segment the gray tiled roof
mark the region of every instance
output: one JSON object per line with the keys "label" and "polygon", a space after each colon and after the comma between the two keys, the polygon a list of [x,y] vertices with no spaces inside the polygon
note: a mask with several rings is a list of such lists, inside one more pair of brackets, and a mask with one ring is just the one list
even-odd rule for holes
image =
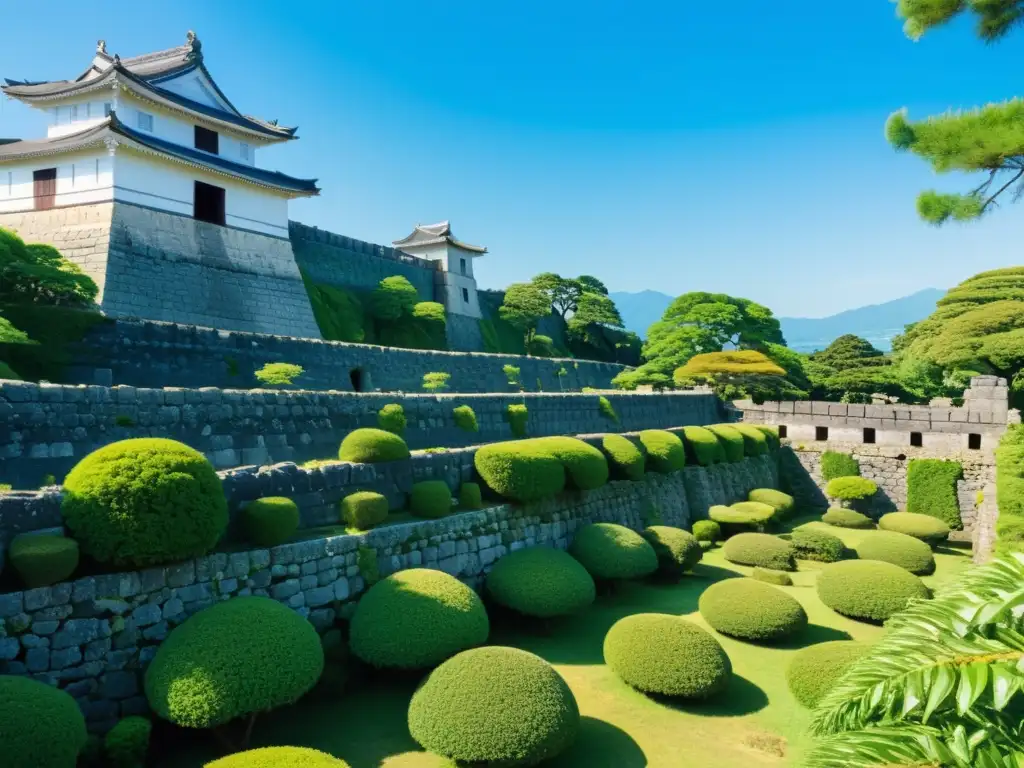
{"label": "gray tiled roof", "polygon": [[488,252],[485,247],[468,244],[458,240],[452,233],[449,220],[429,225],[417,225],[410,235],[400,240],[393,241],[393,245],[397,248],[421,247],[446,243],[465,250],[482,254]]}

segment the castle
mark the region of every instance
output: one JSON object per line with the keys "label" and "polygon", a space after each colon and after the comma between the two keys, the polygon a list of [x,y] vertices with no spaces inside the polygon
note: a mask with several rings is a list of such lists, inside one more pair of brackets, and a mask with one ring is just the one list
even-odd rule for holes
{"label": "castle", "polygon": [[369,289],[386,276],[407,275],[424,299],[443,303],[451,319],[450,348],[472,350],[481,347],[476,321],[481,315],[472,265],[487,249],[458,241],[448,222],[419,226],[389,247],[363,242],[289,221],[288,201],[320,194],[316,182],[261,168],[256,159],[260,148],[297,139],[296,129],[243,114],[224,94],[208,70],[200,40],[190,31],[183,46],[123,59],[99,42],[89,66],[74,79],[48,82],[4,81],[3,94],[48,113],[49,122],[45,139],[0,140],[0,225],[18,232],[26,241],[52,244],[97,281],[99,308],[110,317],[131,317],[230,330],[307,338],[321,337],[303,282],[303,272],[319,283]]}

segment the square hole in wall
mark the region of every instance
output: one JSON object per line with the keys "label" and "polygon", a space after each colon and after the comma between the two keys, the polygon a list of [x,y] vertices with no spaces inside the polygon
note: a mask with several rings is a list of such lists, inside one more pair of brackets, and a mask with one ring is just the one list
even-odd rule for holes
{"label": "square hole in wall", "polygon": [[981,434],[972,433],[968,435],[968,448],[971,450],[980,450],[982,446],[982,438]]}
{"label": "square hole in wall", "polygon": [[910,445],[913,447],[922,447],[923,443],[923,438],[922,433],[918,432],[910,432]]}
{"label": "square hole in wall", "polygon": [[875,428],[863,428],[863,444],[874,444],[876,441],[876,433]]}
{"label": "square hole in wall", "polygon": [[787,425],[778,425],[778,432],[780,439],[788,437],[787,430]]}
{"label": "square hole in wall", "polygon": [[815,428],[815,441],[828,441],[829,427],[819,427],[821,426]]}

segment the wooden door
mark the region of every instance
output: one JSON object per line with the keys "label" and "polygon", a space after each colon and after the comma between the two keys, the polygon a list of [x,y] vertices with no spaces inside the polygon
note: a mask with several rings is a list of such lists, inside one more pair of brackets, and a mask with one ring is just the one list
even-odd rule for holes
{"label": "wooden door", "polygon": [[46,210],[55,207],[57,168],[51,168],[34,171],[33,175],[34,187],[34,206],[35,210]]}

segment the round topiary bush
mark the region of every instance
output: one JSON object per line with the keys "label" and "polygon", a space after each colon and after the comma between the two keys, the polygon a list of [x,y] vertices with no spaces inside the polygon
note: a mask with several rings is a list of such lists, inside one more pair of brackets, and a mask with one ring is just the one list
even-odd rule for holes
{"label": "round topiary bush", "polygon": [[758,502],[740,502],[729,507],[720,505],[713,506],[708,510],[709,518],[718,524],[727,535],[739,532],[762,532],[775,515],[775,509],[769,505]]}
{"label": "round topiary bush", "polygon": [[294,702],[316,685],[323,669],[324,659],[320,639],[311,623],[289,608],[268,597],[236,597],[199,611],[173,630],[159,647],[145,674],[145,692],[151,708],[162,718],[183,727],[213,728],[241,716],[263,712]]}
{"label": "round topiary bush", "polygon": [[228,510],[221,482],[209,461],[200,453],[179,442],[161,438],[139,438],[112,443],[89,454],[73,468],[64,481],[64,494],[61,511],[67,525],[83,552],[99,562],[119,566],[147,566],[190,559],[204,555],[215,545],[227,526]]}
{"label": "round topiary bush", "polygon": [[649,575],[658,569],[658,558],[650,544],[639,534],[623,526],[610,523],[597,523],[583,526],[577,530],[569,551],[595,579],[611,580],[640,578]]}
{"label": "round topiary bush", "polygon": [[266,497],[249,502],[243,510],[243,525],[247,537],[252,543],[266,547],[273,547],[286,541],[293,536],[300,524],[300,514],[297,504],[290,499],[283,497]]}
{"label": "round topiary bush", "polygon": [[935,569],[934,555],[928,544],[911,536],[889,530],[879,530],[866,533],[854,548],[860,560],[885,562],[901,567],[914,574],[925,575],[933,573]]}
{"label": "round topiary bush", "polygon": [[699,611],[710,626],[724,634],[745,640],[760,641],[771,641],[790,636],[805,629],[808,622],[807,615],[800,603],[788,594],[774,587],[757,580],[749,579],[729,579],[712,584],[699,597]]}
{"label": "round topiary bush", "polygon": [[709,466],[725,461],[725,451],[718,437],[708,429],[696,426],[682,428],[683,440],[688,462],[702,466]]}
{"label": "round topiary bush", "polygon": [[842,559],[845,553],[845,546],[842,540],[837,537],[826,532],[810,528],[801,528],[794,531],[789,538],[789,542],[796,550],[796,558],[801,559],[824,562],[834,562]]}
{"label": "round topiary bush", "polygon": [[869,517],[859,512],[844,508],[834,507],[828,509],[822,517],[822,521],[830,525],[837,527],[856,529],[869,529],[874,527],[874,521]]}
{"label": "round topiary bush", "polygon": [[694,567],[702,559],[703,551],[698,540],[690,533],[682,529],[665,526],[649,526],[641,534],[655,550],[658,560],[660,573],[668,577],[677,578]]}
{"label": "round topiary bush", "polygon": [[540,445],[563,464],[566,474],[568,485],[581,490],[590,490],[598,488],[606,484],[609,478],[609,467],[604,455],[600,450],[576,438],[560,436],[537,438]]}
{"label": "round topiary bush", "polygon": [[138,768],[146,764],[146,757],[149,747],[152,724],[149,719],[139,716],[129,716],[119,721],[104,737],[104,749],[110,768]]}
{"label": "round topiary bush", "polygon": [[841,614],[852,618],[878,622],[883,622],[902,610],[914,599],[925,599],[930,596],[927,588],[919,578],[901,567],[880,561],[847,560],[827,565],[821,572],[817,580],[817,594],[824,604]]}
{"label": "round topiary bush", "polygon": [[483,508],[482,492],[480,486],[474,482],[465,482],[460,486],[459,493],[459,507],[468,510],[475,510]]}
{"label": "round topiary bush", "polygon": [[644,430],[639,433],[638,437],[646,453],[646,468],[652,471],[665,474],[681,470],[685,466],[686,460],[685,450],[679,437],[669,432],[662,430]]}
{"label": "round topiary bush", "polygon": [[727,687],[732,671],[730,660],[719,642],[704,629],[680,617],[663,614],[643,613],[628,616],[616,622],[606,634],[603,650],[605,662],[619,678],[632,687],[647,693],[703,700]]}
{"label": "round topiary bush", "polygon": [[784,519],[790,515],[794,509],[795,503],[794,498],[790,495],[778,490],[765,488],[750,491],[747,501],[767,504],[775,510],[775,519]]}
{"label": "round topiary bush", "polygon": [[745,423],[736,423],[728,425],[740,433],[743,438],[745,455],[750,456],[759,456],[767,453],[769,449],[768,439],[764,432],[756,427]]}
{"label": "round topiary bush", "polygon": [[947,540],[951,531],[950,527],[943,521],[929,515],[909,512],[897,512],[884,515],[878,520],[878,527],[883,530],[896,532],[914,537],[930,545],[935,546]]}
{"label": "round topiary bush", "polygon": [[475,592],[454,577],[437,570],[417,568],[397,572],[374,584],[359,601],[350,624],[350,647],[354,655],[371,665],[380,668],[421,669],[432,667],[459,652],[486,642],[489,632],[489,620],[483,604]]}
{"label": "round topiary bush", "polygon": [[642,452],[633,441],[621,435],[615,434],[607,434],[602,437],[602,449],[607,458],[612,475],[616,478],[634,481],[642,480],[645,475],[645,458]]}
{"label": "round topiary bush", "polygon": [[699,541],[714,543],[721,539],[722,532],[719,523],[712,520],[697,520],[692,525],[692,532],[695,538]]}
{"label": "round topiary bush", "polygon": [[533,766],[556,756],[572,744],[579,728],[580,717],[576,702],[567,684],[549,663],[535,655],[515,648],[492,646],[465,651],[448,660],[428,675],[411,699],[408,715],[409,730],[414,740],[427,750],[450,759],[460,765]]}
{"label": "round topiary bush", "polygon": [[788,573],[759,567],[755,567],[750,575],[753,579],[778,586],[792,586],[793,582],[792,578]]}
{"label": "round topiary bush", "polygon": [[339,449],[339,460],[356,463],[380,463],[408,459],[410,455],[407,444],[400,436],[381,429],[371,428],[359,428],[348,434],[343,440]]}
{"label": "round topiary bush", "polygon": [[564,489],[566,479],[563,464],[549,452],[532,440],[486,444],[477,450],[474,456],[474,465],[477,472],[489,488],[500,496],[520,502],[534,501],[553,496]]}
{"label": "round topiary bush", "polygon": [[436,519],[444,517],[452,512],[452,499],[450,490],[446,482],[442,480],[425,480],[413,484],[410,495],[410,509],[415,516],[430,519]]}
{"label": "round topiary bush", "polygon": [[828,497],[844,501],[854,502],[864,500],[874,495],[877,491],[877,484],[870,480],[859,476],[846,476],[833,479],[827,483],[825,492]]}
{"label": "round topiary bush", "polygon": [[0,757],[5,768],[75,768],[78,756],[85,746],[87,739],[85,719],[75,699],[65,691],[27,677],[5,675],[0,677]]}
{"label": "round topiary bush", "polygon": [[317,750],[303,747],[277,746],[254,749],[229,755],[205,764],[205,768],[349,768],[349,763]]}
{"label": "round topiary bush", "polygon": [[387,404],[378,411],[377,417],[378,425],[381,429],[400,436],[404,431],[407,425],[407,420],[405,415],[403,406],[399,404]]}
{"label": "round topiary bush", "polygon": [[543,547],[535,547],[514,551],[500,558],[487,576],[486,587],[489,595],[497,603],[527,616],[546,618],[574,613],[594,602],[596,592],[592,577],[578,561],[564,551]]}
{"label": "round topiary bush", "polygon": [[744,438],[742,434],[735,429],[733,425],[723,424],[706,426],[706,428],[718,437],[724,450],[726,460],[731,463],[742,461],[745,456]]}
{"label": "round topiary bush", "polygon": [[803,706],[812,710],[827,692],[833,688],[847,668],[867,651],[869,646],[860,642],[844,640],[819,643],[799,650],[793,657],[787,669],[786,675],[789,688],[796,700]]}
{"label": "round topiary bush", "polygon": [[65,580],[73,574],[79,563],[79,545],[75,540],[63,536],[46,534],[25,534],[15,537],[10,546],[8,554],[11,564],[27,588],[34,588],[52,585]]}
{"label": "round topiary bush", "polygon": [[387,499],[381,493],[366,491],[351,493],[340,501],[340,512],[342,521],[351,527],[361,530],[367,530],[383,522],[387,518],[389,511],[389,505]]}
{"label": "round topiary bush", "polygon": [[726,560],[740,565],[755,566],[784,571],[796,571],[796,551],[790,543],[770,534],[758,533],[740,533],[727,540],[722,551]]}

